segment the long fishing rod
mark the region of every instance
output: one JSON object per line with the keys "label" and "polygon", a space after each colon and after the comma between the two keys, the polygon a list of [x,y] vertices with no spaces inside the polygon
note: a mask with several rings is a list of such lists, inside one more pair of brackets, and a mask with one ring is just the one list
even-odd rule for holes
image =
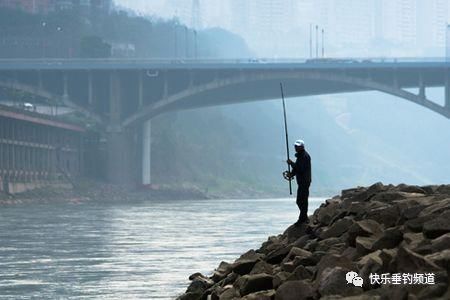
{"label": "long fishing rod", "polygon": [[[280,83],[280,87],[283,107],[284,119],[285,136],[286,146],[287,160],[289,160],[290,159],[289,152],[288,130],[287,123],[286,110],[284,97],[283,86],[281,82]],[[288,176],[285,176],[289,183],[289,190],[291,196],[292,194],[292,187],[290,174],[291,172],[291,167],[289,163],[288,164]]]}

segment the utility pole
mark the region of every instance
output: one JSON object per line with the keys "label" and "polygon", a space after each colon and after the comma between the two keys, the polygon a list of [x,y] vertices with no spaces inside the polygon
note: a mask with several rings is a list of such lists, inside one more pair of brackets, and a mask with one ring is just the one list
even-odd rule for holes
{"label": "utility pole", "polygon": [[316,58],[318,58],[318,25],[315,26],[316,40]]}
{"label": "utility pole", "polygon": [[310,22],[309,26],[310,24],[309,29],[309,51],[310,49],[309,53],[310,51],[309,57],[312,58],[312,25]]}
{"label": "utility pole", "polygon": [[188,30],[187,26],[184,26],[185,32],[185,58],[188,58]]}
{"label": "utility pole", "polygon": [[197,41],[197,30],[194,30],[194,56],[196,60],[198,56]]}
{"label": "utility pole", "polygon": [[322,33],[322,58],[324,58],[324,31],[323,27],[321,31]]}

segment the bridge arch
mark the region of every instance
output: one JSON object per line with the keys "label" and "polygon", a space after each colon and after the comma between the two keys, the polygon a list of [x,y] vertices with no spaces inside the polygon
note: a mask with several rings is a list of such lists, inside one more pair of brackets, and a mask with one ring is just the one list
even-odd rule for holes
{"label": "bridge arch", "polygon": [[[285,80],[307,80],[326,83],[334,83],[345,84],[352,87],[352,91],[363,91],[375,90],[404,99],[411,102],[422,106],[450,119],[450,110],[430,100],[423,96],[412,93],[394,85],[390,85],[375,81],[369,78],[361,78],[342,74],[307,71],[308,72],[275,72],[246,75],[240,75],[224,79],[217,79],[201,85],[193,86],[174,94],[168,96],[154,103],[148,105],[138,112],[124,120],[122,124],[126,127],[145,121],[165,111],[169,111],[173,107],[181,104],[191,98],[206,93],[210,93],[223,88],[230,88],[230,91],[236,85],[254,82],[277,81],[282,82]],[[247,101],[271,99],[276,99],[278,96],[269,97],[255,98]],[[288,94],[288,97],[297,97],[307,95],[300,93]],[[212,103],[211,106],[226,103]],[[346,91],[339,91],[335,93],[341,93]],[[276,89],[276,93],[280,92]]]}

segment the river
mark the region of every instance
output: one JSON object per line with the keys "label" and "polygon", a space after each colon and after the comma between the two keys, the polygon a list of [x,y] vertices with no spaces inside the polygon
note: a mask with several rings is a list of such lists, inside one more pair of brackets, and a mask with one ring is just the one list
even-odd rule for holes
{"label": "river", "polygon": [[[271,235],[277,235],[296,220],[298,212],[294,199],[266,199],[262,200],[234,200],[150,201],[142,203],[110,204],[92,202],[78,203],[0,205],[0,299],[172,299],[184,291],[189,283],[188,276],[197,271],[209,276],[222,260],[232,262],[240,255],[250,249],[256,249]],[[312,197],[309,209],[310,215],[325,199]]]}

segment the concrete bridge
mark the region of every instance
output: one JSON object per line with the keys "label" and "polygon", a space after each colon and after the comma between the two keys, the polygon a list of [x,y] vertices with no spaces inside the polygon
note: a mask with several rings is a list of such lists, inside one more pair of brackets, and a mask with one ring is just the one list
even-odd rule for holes
{"label": "concrete bridge", "polygon": [[[288,60],[240,59],[234,60],[67,60],[0,60],[0,87],[21,91],[56,105],[65,105],[76,109],[86,117],[89,122],[102,128],[107,141],[108,157],[108,177],[113,182],[136,181],[147,185],[151,180],[150,164],[151,122],[152,117],[168,111],[200,107],[279,98],[279,83],[284,82],[286,97],[367,91],[375,90],[396,96],[427,108],[450,119],[450,62],[440,59],[332,59]],[[445,103],[441,106],[427,98],[426,88],[445,87]],[[419,88],[417,93],[409,92],[405,88]]]}

